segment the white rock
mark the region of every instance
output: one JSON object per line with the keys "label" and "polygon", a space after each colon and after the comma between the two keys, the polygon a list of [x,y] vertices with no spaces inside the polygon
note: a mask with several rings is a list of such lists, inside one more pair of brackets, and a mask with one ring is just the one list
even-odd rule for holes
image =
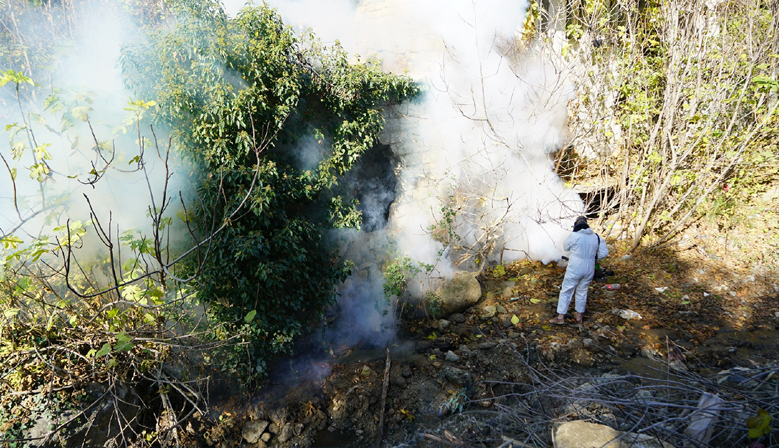
{"label": "white rock", "polygon": [[619,314],[620,317],[627,320],[635,319],[639,320],[643,317],[638,313],[632,310],[621,310]]}
{"label": "white rock", "polygon": [[247,442],[251,444],[256,443],[260,440],[266,428],[268,427],[269,423],[268,421],[250,421],[245,424],[242,429],[242,436]]}
{"label": "white rock", "polygon": [[580,421],[565,422],[556,428],[554,435],[555,444],[557,448],[624,448],[628,447],[637,448],[673,448],[673,445],[666,443],[648,435],[631,433],[623,433],[604,425]]}

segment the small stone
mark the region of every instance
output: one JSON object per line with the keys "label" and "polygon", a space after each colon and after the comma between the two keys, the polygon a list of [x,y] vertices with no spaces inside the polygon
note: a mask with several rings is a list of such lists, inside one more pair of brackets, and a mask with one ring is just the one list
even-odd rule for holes
{"label": "small stone", "polygon": [[433,345],[432,341],[428,340],[421,340],[416,343],[416,348],[417,352],[422,353],[427,351],[431,349]]}
{"label": "small stone", "polygon": [[374,372],[366,365],[364,366],[363,366],[360,372],[360,375],[364,377],[369,377]]}
{"label": "small stone", "polygon": [[446,358],[445,356],[446,361],[452,362],[456,362],[460,360],[460,357],[450,350],[446,354]]}
{"label": "small stone", "polygon": [[622,378],[622,374],[612,373],[605,373],[600,376],[600,380],[595,381],[599,384],[609,383],[615,380]]}
{"label": "small stone", "polygon": [[[287,421],[288,417],[288,410],[285,406],[274,410],[269,415],[271,422],[275,424],[280,428]],[[271,430],[271,432],[277,433],[279,432]]]}
{"label": "small stone", "polygon": [[471,334],[471,328],[466,324],[458,324],[450,326],[450,330],[451,332],[459,336],[470,336]]}
{"label": "small stone", "polygon": [[407,386],[407,382],[405,378],[401,375],[393,375],[390,380],[392,385],[405,388]]}
{"label": "small stone", "polygon": [[464,385],[470,378],[470,374],[460,369],[452,367],[446,367],[441,372],[443,377],[448,381],[455,384]]}
{"label": "small stone", "polygon": [[482,310],[480,317],[483,318],[491,318],[495,316],[497,312],[497,307],[495,306],[485,306]]}
{"label": "small stone", "polygon": [[242,436],[247,442],[251,444],[255,443],[260,440],[263,433],[270,423],[267,421],[249,421],[243,426],[242,431]]}
{"label": "small stone", "polygon": [[264,433],[263,435],[262,433],[261,440],[264,442],[268,442],[271,438],[272,437],[270,433]]}
{"label": "small stone", "polygon": [[507,312],[506,308],[501,305],[496,305],[496,309],[498,313],[502,314],[506,314]]}
{"label": "small stone", "polygon": [[427,368],[429,362],[427,357],[422,356],[412,360],[413,366],[417,369],[423,369]]}
{"label": "small stone", "polygon": [[279,442],[283,443],[287,441],[293,437],[294,433],[294,426],[291,424],[285,424],[281,429],[280,433],[278,437]]}
{"label": "small stone", "polygon": [[656,351],[652,348],[648,346],[643,346],[640,351],[641,355],[645,357],[650,359],[654,359],[656,354]]}
{"label": "small stone", "polygon": [[653,397],[653,393],[649,390],[645,389],[638,389],[635,394],[637,398],[642,398],[646,399],[651,398]]}
{"label": "small stone", "polygon": [[466,319],[464,315],[459,313],[456,313],[449,316],[449,320],[452,322],[457,323],[463,323],[467,320]]}
{"label": "small stone", "polygon": [[440,319],[438,322],[438,329],[441,331],[443,331],[451,325],[451,322],[447,320],[443,319]]}

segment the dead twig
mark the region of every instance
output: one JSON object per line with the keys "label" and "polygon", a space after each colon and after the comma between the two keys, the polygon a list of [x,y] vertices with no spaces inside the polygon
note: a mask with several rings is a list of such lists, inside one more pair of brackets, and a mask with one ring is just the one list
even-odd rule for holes
{"label": "dead twig", "polygon": [[376,444],[377,448],[380,447],[383,435],[383,430],[385,414],[387,395],[388,391],[391,362],[391,358],[389,348],[385,347],[386,359],[383,383],[382,396],[380,404],[380,414],[378,434]]}

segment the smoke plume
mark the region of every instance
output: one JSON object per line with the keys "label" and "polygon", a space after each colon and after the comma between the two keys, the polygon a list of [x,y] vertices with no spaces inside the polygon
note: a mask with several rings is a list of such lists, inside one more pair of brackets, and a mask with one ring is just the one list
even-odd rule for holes
{"label": "smoke plume", "polygon": [[[566,140],[567,102],[573,90],[556,66],[533,53],[517,51],[517,34],[523,25],[528,3],[504,0],[429,0],[421,3],[410,0],[278,0],[266,2],[278,9],[285,22],[300,31],[311,28],[323,42],[338,42],[357,59],[379,58],[385,70],[410,75],[424,86],[422,101],[402,105],[389,113],[382,143],[392,146],[399,182],[389,194],[395,198],[387,224],[382,230],[341,235],[345,255],[362,267],[341,293],[341,310],[348,310],[349,338],[363,330],[362,338],[375,338],[380,328],[391,327],[391,314],[364,306],[364,302],[382,303],[381,262],[399,253],[436,266],[434,275],[445,278],[460,269],[478,270],[491,260],[509,261],[529,258],[547,263],[562,256],[562,244],[575,216],[583,212],[583,203],[576,193],[566,188],[554,171],[550,154],[560,149]],[[455,216],[449,224],[461,238],[456,247],[445,252],[440,238],[434,238],[436,227],[441,230],[447,210]],[[410,285],[418,297],[433,284],[418,279]],[[468,256],[468,248],[484,248],[477,256]],[[239,9],[237,2],[226,2],[233,14]]]}

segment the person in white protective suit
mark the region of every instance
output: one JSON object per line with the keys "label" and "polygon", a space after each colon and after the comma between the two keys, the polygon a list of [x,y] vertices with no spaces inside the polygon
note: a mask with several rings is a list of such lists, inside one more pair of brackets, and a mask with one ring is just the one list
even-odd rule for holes
{"label": "person in white protective suit", "polygon": [[590,228],[585,217],[581,216],[574,222],[573,232],[565,239],[563,247],[565,251],[569,251],[569,261],[559,295],[557,310],[558,316],[549,321],[554,324],[564,324],[564,318],[573,297],[575,296],[575,310],[574,317],[578,323],[582,323],[582,315],[585,311],[589,286],[593,278],[596,261],[608,256],[608,249],[605,241]]}

